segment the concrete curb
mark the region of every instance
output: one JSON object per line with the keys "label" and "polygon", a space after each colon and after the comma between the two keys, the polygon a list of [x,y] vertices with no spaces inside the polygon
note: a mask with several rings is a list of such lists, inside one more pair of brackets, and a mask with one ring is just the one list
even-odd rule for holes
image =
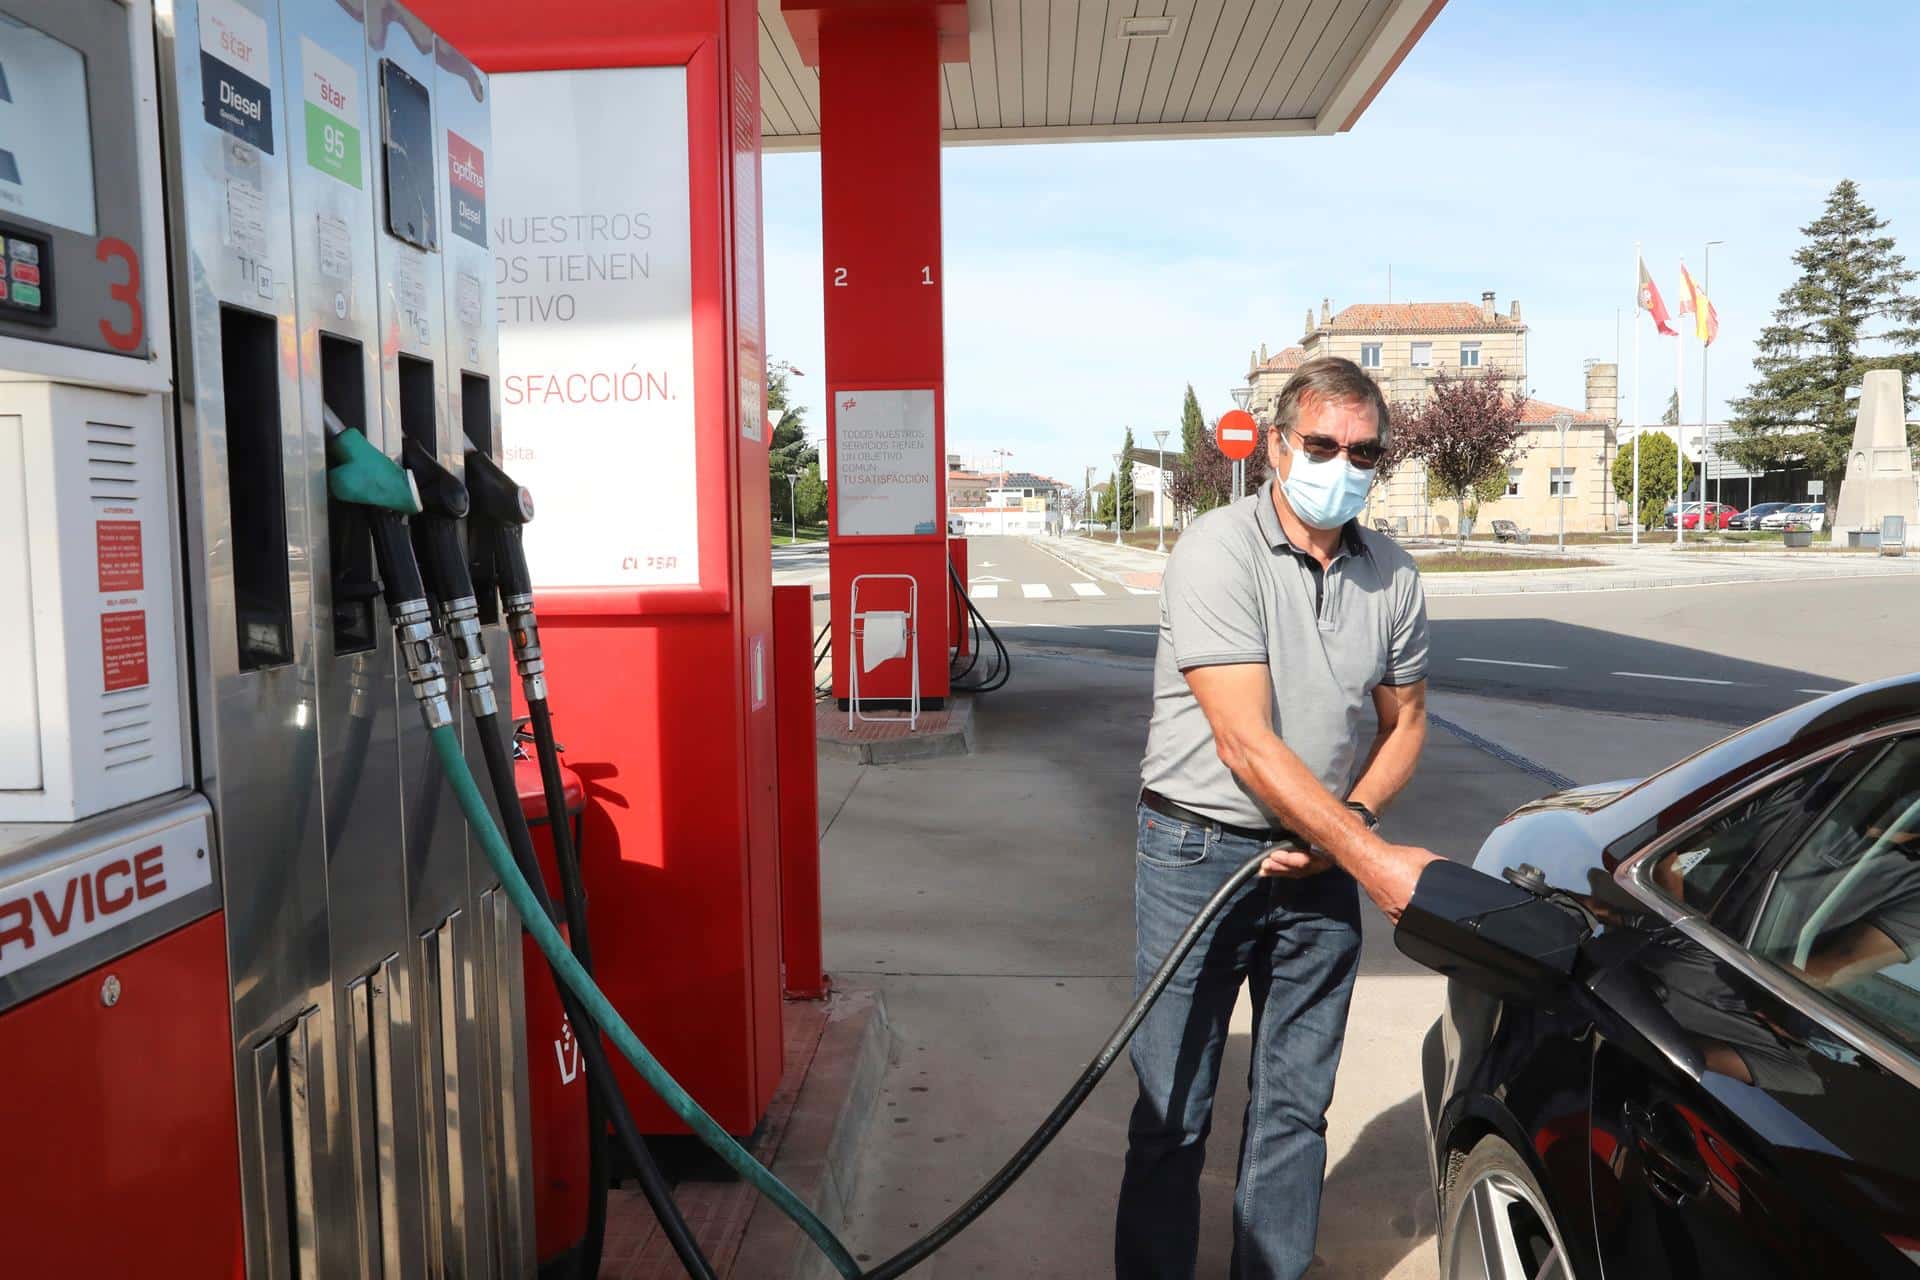
{"label": "concrete curb", "polygon": [[[923,726],[930,718],[939,717],[932,726],[910,734],[903,728],[896,733],[864,738],[847,736],[843,711],[836,711],[832,733],[823,729],[816,735],[817,753],[822,758],[863,765],[882,765],[971,754],[973,747],[973,697],[966,695],[951,696],[945,713],[922,713]],[[860,725],[854,732],[875,732],[875,725]]]}
{"label": "concrete curb", "polygon": [[[771,1168],[837,1234],[843,1234],[857,1185],[860,1150],[870,1126],[894,1041],[880,993],[867,989],[844,989],[830,997],[830,1017],[794,1106],[786,1134]],[[789,1277],[793,1280],[835,1280],[837,1274],[821,1252],[786,1217],[765,1201],[757,1202],[729,1274],[740,1277]]]}

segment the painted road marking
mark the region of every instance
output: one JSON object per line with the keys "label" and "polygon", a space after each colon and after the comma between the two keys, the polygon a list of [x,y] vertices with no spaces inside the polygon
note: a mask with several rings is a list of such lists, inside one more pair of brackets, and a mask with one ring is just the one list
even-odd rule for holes
{"label": "painted road marking", "polygon": [[1000,590],[998,584],[988,584],[986,585],[975,585],[970,589],[969,594],[974,600],[996,599]]}
{"label": "painted road marking", "polygon": [[1075,582],[1071,584],[1073,591],[1081,597],[1103,596],[1105,591],[1095,582]]}
{"label": "painted road marking", "polygon": [[1158,635],[1158,631],[1146,630],[1138,630],[1114,628],[1107,628],[1109,632],[1113,634],[1154,637]]}
{"label": "painted road marking", "polygon": [[1635,672],[1616,671],[1609,674],[1621,677],[1702,684],[1717,686],[1732,686],[1738,683],[1726,680]]}
{"label": "painted road marking", "polygon": [[1024,596],[1030,599],[1050,599],[1052,595],[1050,588],[1044,583],[1024,583],[1021,588]]}
{"label": "painted road marking", "polygon": [[974,583],[988,583],[1003,584],[1011,581],[1001,577],[988,575],[973,577],[969,580]]}
{"label": "painted road marking", "polygon": [[1823,696],[1829,694],[1844,691],[1840,689],[1822,689],[1802,688],[1795,691],[1806,694],[1819,695]]}
{"label": "painted road marking", "polygon": [[1464,657],[1459,657],[1456,661],[1479,664],[1508,666],[1534,669],[1567,670],[1564,666],[1553,664],[1547,664],[1519,661]]}
{"label": "painted road marking", "polygon": [[1158,594],[1157,589],[1141,588],[1129,586],[1126,590],[1131,594],[1145,596],[1149,596]]}

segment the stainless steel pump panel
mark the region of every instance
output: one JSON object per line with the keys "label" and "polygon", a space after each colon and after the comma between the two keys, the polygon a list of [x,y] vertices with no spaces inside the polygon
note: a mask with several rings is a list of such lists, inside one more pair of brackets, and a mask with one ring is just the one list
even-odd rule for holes
{"label": "stainless steel pump panel", "polygon": [[177,397],[185,495],[201,788],[213,805],[220,839],[241,1130],[241,1165],[249,1274],[258,1277],[320,1274],[319,1231],[338,1217],[330,1175],[326,1100],[334,1095],[326,862],[322,834],[314,624],[312,477],[325,468],[302,427],[293,306],[293,262],[288,173],[292,136],[280,60],[280,15],[270,0],[161,0],[156,15],[166,145],[177,351]]}
{"label": "stainless steel pump panel", "polygon": [[[330,499],[324,469],[312,467],[303,494],[310,513],[321,820],[325,840],[332,1001],[338,1012],[338,1107],[329,1129],[339,1140],[330,1168],[344,1212],[322,1232],[323,1275],[417,1276],[426,1273],[425,1205],[418,1184],[423,1152],[413,950],[402,842],[399,723],[412,707],[397,705],[393,632],[381,606],[368,528],[358,510]],[[392,455],[399,453],[398,429],[384,415],[380,394],[380,314],[376,285],[377,87],[367,79],[364,0],[280,0],[283,101],[290,120],[289,180],[302,436],[309,459],[325,456],[325,409]]]}
{"label": "stainless steel pump panel", "polygon": [[[491,95],[488,77],[444,39],[435,48],[436,158],[446,346],[446,391],[456,452],[475,447],[498,462],[501,453],[497,311],[486,199],[488,158],[491,148]],[[493,1215],[495,1259],[503,1275],[523,1275],[534,1270],[530,1116],[526,1105],[528,1072],[520,921],[478,843],[468,839],[469,890],[479,921],[481,1018],[483,1022],[488,1182],[498,1200]],[[497,593],[490,551],[481,529],[469,522],[470,561],[479,595],[482,630],[505,723],[510,711],[511,643],[497,612]],[[486,771],[469,712],[466,753],[478,777]]]}
{"label": "stainless steel pump panel", "polygon": [[[465,826],[407,694],[402,690],[401,734],[403,822],[417,1000],[413,1001],[422,1059],[422,1110],[430,1157],[427,1177],[429,1266],[450,1275],[493,1275],[495,1201],[487,1179],[486,1029],[480,1017],[482,924],[468,876]],[[457,430],[448,413],[446,386],[448,362],[436,151],[435,34],[418,18],[390,0],[371,0],[367,14],[367,83],[378,96],[379,139],[373,177],[377,222],[375,260],[381,334],[380,391],[389,432],[426,450],[457,476],[463,470]]]}

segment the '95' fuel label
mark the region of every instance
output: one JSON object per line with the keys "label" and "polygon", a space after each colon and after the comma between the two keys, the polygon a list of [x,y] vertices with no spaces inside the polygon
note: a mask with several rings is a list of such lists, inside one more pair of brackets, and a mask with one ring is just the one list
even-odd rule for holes
{"label": "'95' fuel label", "polygon": [[361,118],[359,76],[351,65],[304,36],[302,46],[306,148],[307,162],[313,167],[357,189],[362,186],[361,135],[358,126],[348,122]]}

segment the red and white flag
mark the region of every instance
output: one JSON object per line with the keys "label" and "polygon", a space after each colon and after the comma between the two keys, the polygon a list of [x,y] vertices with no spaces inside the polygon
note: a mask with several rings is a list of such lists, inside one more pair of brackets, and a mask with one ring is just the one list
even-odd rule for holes
{"label": "red and white flag", "polygon": [[1669,313],[1663,299],[1642,259],[1639,264],[1639,284],[1637,304],[1639,308],[1649,312],[1659,332],[1668,336],[1677,336],[1678,332],[1671,324]]}

